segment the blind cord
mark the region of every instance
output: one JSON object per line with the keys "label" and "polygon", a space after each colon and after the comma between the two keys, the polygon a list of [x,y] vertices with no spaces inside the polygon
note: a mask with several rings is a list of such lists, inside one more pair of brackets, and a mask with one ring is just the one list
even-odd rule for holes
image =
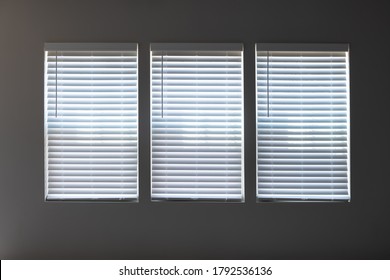
{"label": "blind cord", "polygon": [[269,117],[269,51],[267,51],[267,117]]}
{"label": "blind cord", "polygon": [[162,53],[161,58],[161,116],[163,119],[164,115],[164,56]]}
{"label": "blind cord", "polygon": [[58,97],[57,82],[57,59],[58,53],[56,50],[56,77],[55,81],[56,85],[55,83],[56,93],[56,117],[57,119],[57,115],[58,109],[57,111],[58,105]]}

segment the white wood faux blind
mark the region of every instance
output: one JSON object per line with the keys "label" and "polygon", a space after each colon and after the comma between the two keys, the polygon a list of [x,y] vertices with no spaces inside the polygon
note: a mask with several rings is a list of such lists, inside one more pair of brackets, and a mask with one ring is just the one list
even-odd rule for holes
{"label": "white wood faux blind", "polygon": [[243,126],[243,53],[241,44],[151,44],[151,75],[152,159],[152,200],[206,200],[229,201],[243,201],[244,197]]}
{"label": "white wood faux blind", "polygon": [[138,127],[137,44],[57,44],[45,44],[45,118],[46,200],[136,200],[138,196],[138,151]]}
{"label": "white wood faux blind", "polygon": [[350,200],[349,159],[349,76],[348,45],[329,44],[325,45],[309,44],[257,44],[257,141],[258,157],[257,161],[258,175],[257,198],[261,200]]}

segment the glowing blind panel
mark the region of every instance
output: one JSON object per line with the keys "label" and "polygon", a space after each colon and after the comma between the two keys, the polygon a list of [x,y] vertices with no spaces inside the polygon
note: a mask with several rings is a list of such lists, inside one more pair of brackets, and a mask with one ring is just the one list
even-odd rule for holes
{"label": "glowing blind panel", "polygon": [[257,112],[258,180],[257,197],[261,200],[349,200],[349,135],[349,84],[348,51],[281,51],[263,50],[258,45],[257,52]]}
{"label": "glowing blind panel", "polygon": [[137,98],[137,48],[136,44],[102,45],[87,44],[83,45],[61,44],[50,44],[46,45],[45,112],[46,170],[46,200],[134,200],[138,198],[137,169],[137,125],[138,121]]}
{"label": "glowing blind panel", "polygon": [[[207,50],[208,45],[192,45],[178,44],[176,50],[160,50],[152,45],[152,100],[152,200],[199,200],[242,201],[244,197],[243,188],[243,69],[242,47],[239,43],[234,50],[224,50],[224,46],[218,46],[212,45],[212,50]],[[197,51],[198,46],[203,50]]]}

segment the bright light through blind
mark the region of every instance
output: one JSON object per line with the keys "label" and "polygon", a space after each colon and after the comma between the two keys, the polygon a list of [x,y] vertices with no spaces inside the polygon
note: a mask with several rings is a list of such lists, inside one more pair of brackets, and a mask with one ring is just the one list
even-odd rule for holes
{"label": "bright light through blind", "polygon": [[137,98],[138,94],[137,77],[137,44],[57,44],[45,44],[46,57],[45,70],[45,118],[46,200],[134,200],[138,199],[137,161],[137,142],[138,138],[137,125],[138,121]]}
{"label": "bright light through blind", "polygon": [[152,44],[151,50],[152,94],[151,102],[152,112],[152,200],[195,200],[244,201],[243,156],[243,61],[241,44]]}
{"label": "bright light through blind", "polygon": [[350,200],[349,183],[349,78],[348,45],[274,44],[257,44],[257,118],[258,180],[257,197],[261,200]]}

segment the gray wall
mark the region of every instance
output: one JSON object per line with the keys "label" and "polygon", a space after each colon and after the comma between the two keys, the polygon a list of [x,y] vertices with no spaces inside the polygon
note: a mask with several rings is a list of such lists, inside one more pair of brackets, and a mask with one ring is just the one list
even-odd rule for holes
{"label": "gray wall", "polygon": [[[390,184],[386,175],[389,171],[389,142],[385,132],[388,128],[389,112],[387,100],[389,95],[389,19],[385,1],[241,0],[83,0],[0,0],[0,258],[5,259],[66,258],[119,259],[181,258],[264,258],[269,259],[288,258],[323,259],[390,258]],[[149,57],[148,48],[150,42],[243,42],[245,47],[246,204],[189,203],[150,203],[149,124]],[[43,100],[44,96],[44,42],[138,42],[140,47],[140,196],[140,203],[47,203],[43,202],[44,182]],[[254,42],[327,43],[351,43],[351,105],[352,203],[276,203],[260,204],[255,202],[255,121]]]}

